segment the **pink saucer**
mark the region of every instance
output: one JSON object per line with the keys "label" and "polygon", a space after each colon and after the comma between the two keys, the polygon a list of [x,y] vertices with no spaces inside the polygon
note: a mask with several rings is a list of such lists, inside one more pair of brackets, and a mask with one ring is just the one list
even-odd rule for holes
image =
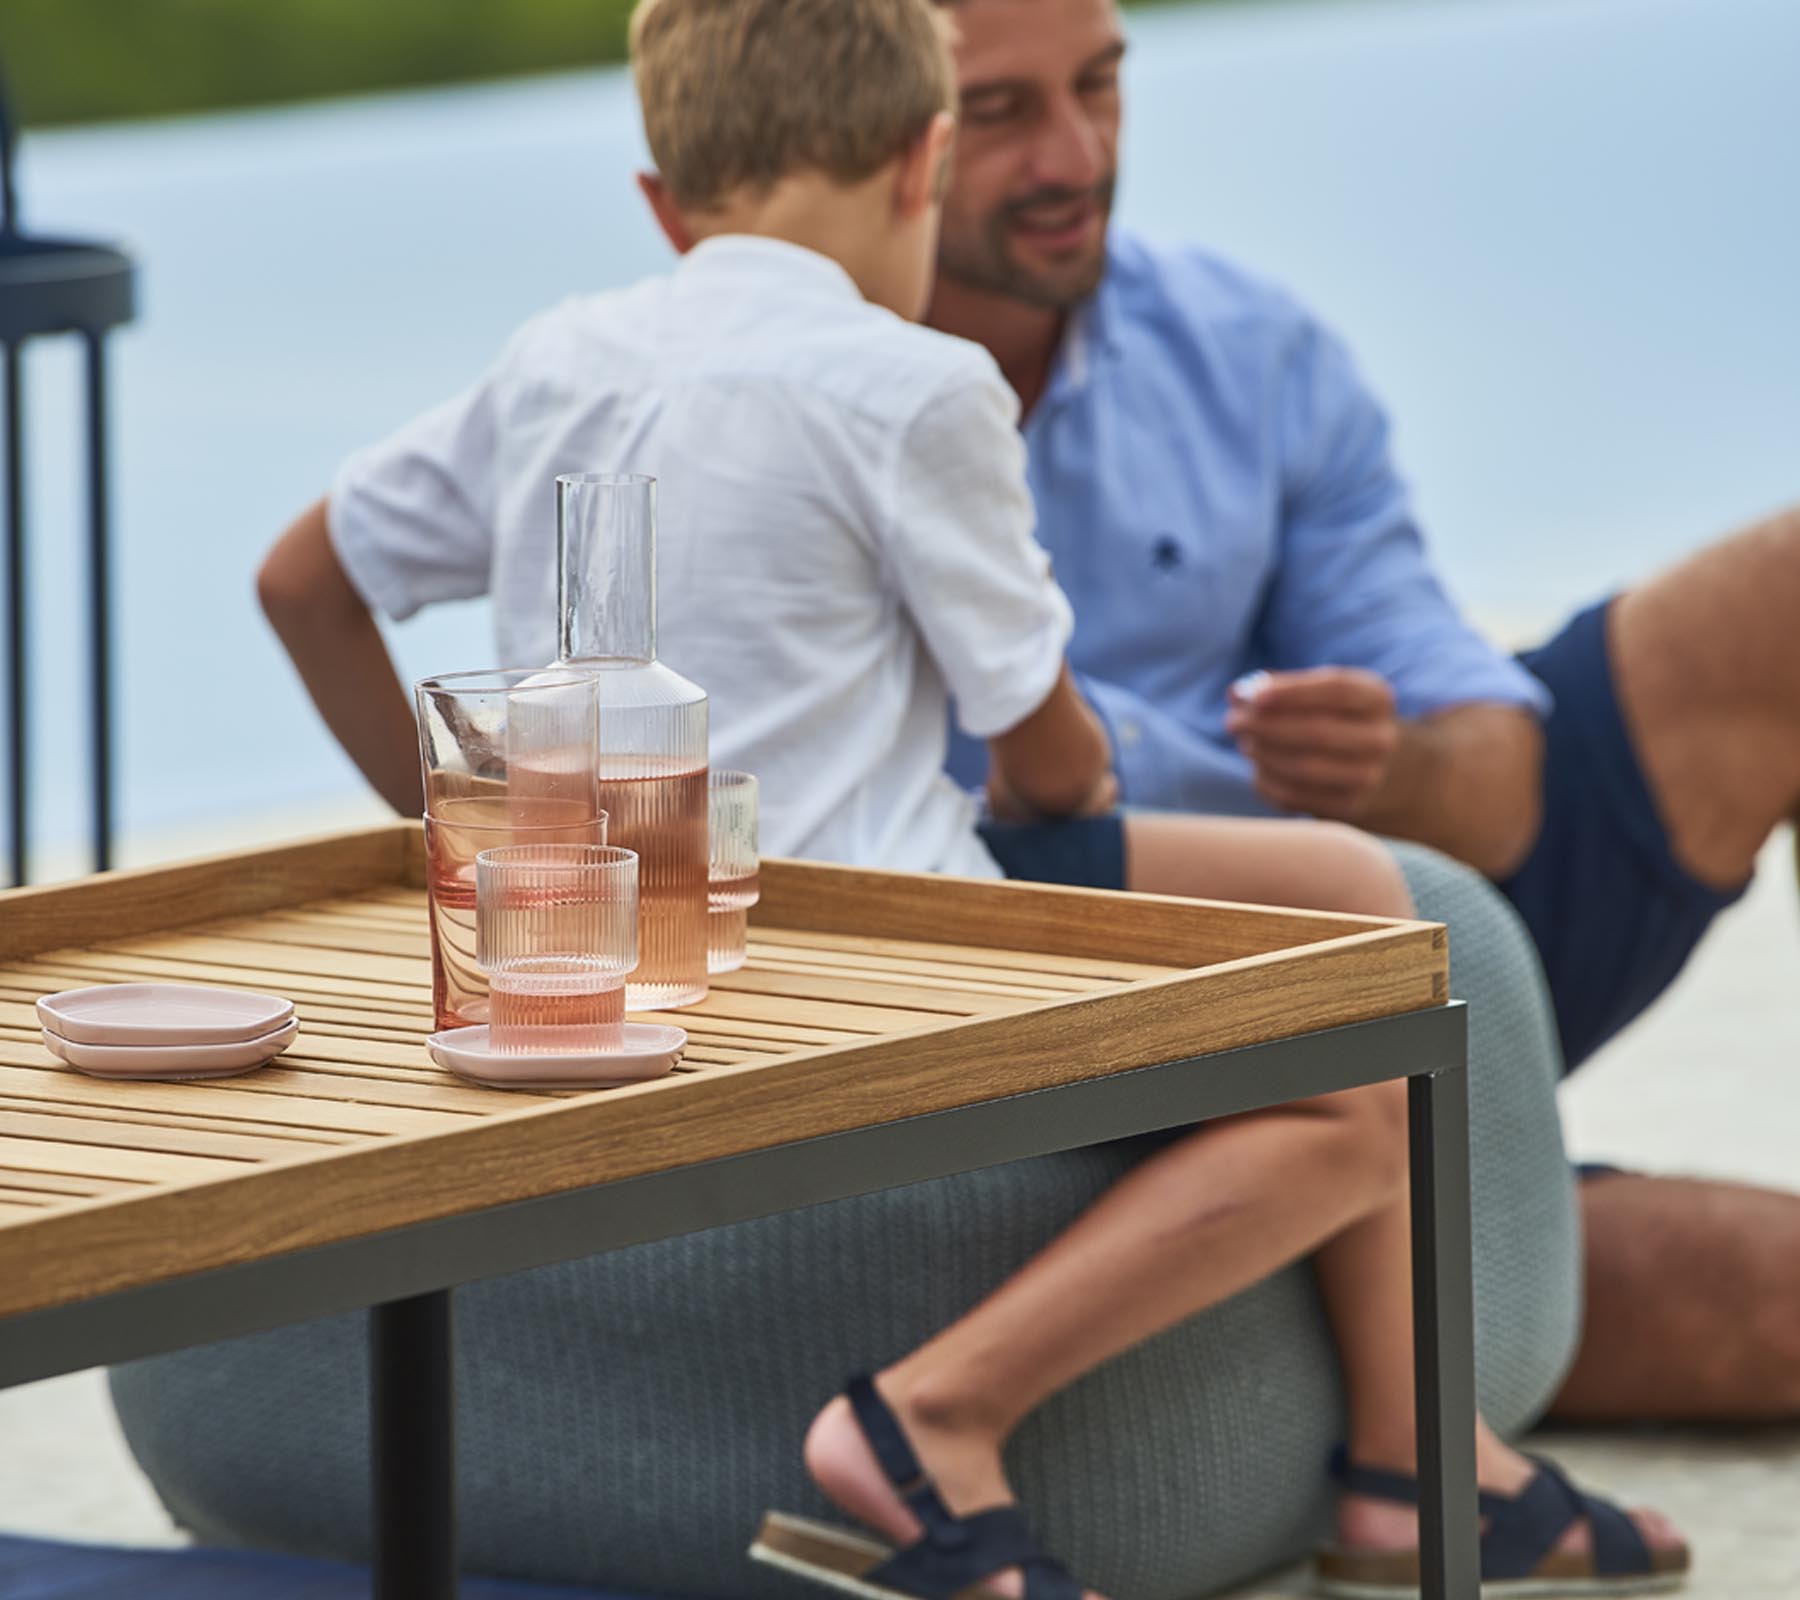
{"label": "pink saucer", "polygon": [[152,983],[131,983],[75,989],[40,998],[35,1005],[41,1026],[71,1043],[101,1046],[176,1046],[240,1044],[265,1036],[293,1018],[293,1002],[277,996],[196,985]]}
{"label": "pink saucer", "polygon": [[436,1064],[464,1079],[489,1087],[521,1089],[610,1087],[652,1079],[670,1072],[688,1042],[685,1030],[663,1025],[625,1023],[623,1048],[599,1053],[500,1054],[489,1049],[487,1025],[464,1027],[434,1034],[426,1042]]}
{"label": "pink saucer", "polygon": [[202,1079],[232,1076],[263,1065],[282,1052],[298,1033],[298,1020],[293,1019],[257,1038],[235,1042],[189,1045],[98,1045],[70,1040],[47,1028],[42,1037],[47,1048],[70,1066],[92,1076],[121,1079]]}

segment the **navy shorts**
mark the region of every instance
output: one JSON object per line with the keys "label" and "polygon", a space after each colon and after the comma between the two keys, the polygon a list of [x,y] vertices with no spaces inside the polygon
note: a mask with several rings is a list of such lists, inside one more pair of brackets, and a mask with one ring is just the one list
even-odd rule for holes
{"label": "navy shorts", "polygon": [[1673,980],[1715,916],[1744,892],[1720,892],[1694,879],[1677,862],[1623,720],[1614,686],[1607,637],[1608,601],[1577,614],[1551,642],[1519,659],[1554,695],[1555,706],[1546,724],[1542,832],[1520,871],[1499,885],[1528,924],[1544,963],[1555,1005],[1567,1071],[1572,1070],[1643,1011]]}
{"label": "navy shorts", "polygon": [[1019,824],[984,822],[978,831],[1008,878],[1097,889],[1119,890],[1125,888],[1126,870],[1123,819],[1118,813],[1097,817]]}

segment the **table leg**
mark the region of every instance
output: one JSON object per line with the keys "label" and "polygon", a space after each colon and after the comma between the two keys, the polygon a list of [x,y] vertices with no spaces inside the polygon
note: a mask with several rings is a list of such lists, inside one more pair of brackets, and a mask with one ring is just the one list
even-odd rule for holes
{"label": "table leg", "polygon": [[1476,1600],[1479,1594],[1479,1531],[1474,1439],[1475,1403],[1467,1071],[1461,1062],[1454,1068],[1409,1079],[1412,1235],[1422,1600]]}
{"label": "table leg", "polygon": [[454,1600],[457,1591],[451,1290],[444,1290],[376,1305],[370,1308],[372,1517],[374,1549],[373,1600]]}

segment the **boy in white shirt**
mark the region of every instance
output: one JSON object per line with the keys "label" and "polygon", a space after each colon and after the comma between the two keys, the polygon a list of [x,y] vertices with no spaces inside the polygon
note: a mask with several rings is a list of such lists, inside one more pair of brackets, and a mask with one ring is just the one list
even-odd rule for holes
{"label": "boy in white shirt", "polygon": [[[402,617],[435,600],[493,593],[503,660],[535,665],[555,655],[553,479],[560,472],[648,472],[660,478],[660,653],[710,692],[714,761],[760,775],[768,850],[885,866],[997,875],[971,800],[941,774],[950,696],[967,730],[991,741],[996,807],[1046,820],[1108,812],[1112,797],[1107,740],[1062,660],[1071,617],[1035,540],[1013,395],[984,349],[914,326],[929,290],[955,83],[938,17],[925,0],[643,0],[633,21],[634,61],[656,173],[644,190],[681,260],[671,275],[566,303],[525,325],[480,384],[347,462],[330,494],[283,535],[261,572],[261,599],[327,721],[376,788],[404,813],[421,810],[412,715],[369,611]],[[1404,1090],[1387,1085],[1208,1125],[1152,1155],[1000,1291],[929,1343],[824,1408],[807,1437],[808,1467],[829,1498],[888,1538],[920,1542],[910,1561],[856,1580],[899,1596],[939,1592],[946,1560],[963,1586],[988,1578],[1031,1600],[1073,1600],[1081,1586],[1027,1547],[1018,1521],[970,1515],[1010,1504],[1000,1445],[1031,1407],[1104,1359],[1313,1251],[1352,1389],[1350,1453],[1358,1462],[1410,1474],[1414,1461]],[[1387,855],[1358,834],[1330,827],[1147,815],[1101,822],[1115,840],[1117,886],[1407,916],[1407,895]],[[1377,1549],[1383,1574],[1417,1538],[1411,1514],[1345,1494],[1343,1573]],[[778,1521],[758,1547],[763,1556],[840,1585],[857,1543]],[[902,1497],[870,1439],[897,1426],[934,1487]],[[1511,1494],[1534,1470],[1482,1427],[1478,1455],[1483,1486]]]}

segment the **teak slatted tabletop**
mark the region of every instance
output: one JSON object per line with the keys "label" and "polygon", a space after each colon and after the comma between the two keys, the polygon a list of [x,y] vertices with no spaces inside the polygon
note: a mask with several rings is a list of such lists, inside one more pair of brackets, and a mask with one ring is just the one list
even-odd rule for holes
{"label": "teak slatted tabletop", "polygon": [[[417,825],[399,825],[0,896],[0,1385],[361,1304],[376,1307],[378,1391],[384,1326],[396,1380],[442,1387],[376,1402],[384,1571],[410,1573],[408,1592],[452,1592],[447,1469],[448,1289],[457,1282],[643,1239],[1392,1076],[1413,1078],[1423,1429],[1468,1408],[1467,1192],[1460,1007],[1447,1002],[1444,930],[1425,924],[764,861],[746,968],[719,979],[701,1005],[655,1016],[689,1030],[687,1056],[669,1078],[606,1091],[506,1092],[469,1086],[433,1065],[422,1043],[433,1027],[422,839]],[[44,993],[91,984],[162,979],[268,990],[296,1001],[299,1037],[272,1065],[237,1078],[187,1083],[104,1082],[69,1071],[42,1047],[32,1002]],[[1461,1471],[1455,1429],[1432,1445],[1453,1477]],[[1456,1580],[1460,1539],[1439,1546],[1443,1583]],[[416,1586],[423,1562],[443,1578],[436,1590]]]}

